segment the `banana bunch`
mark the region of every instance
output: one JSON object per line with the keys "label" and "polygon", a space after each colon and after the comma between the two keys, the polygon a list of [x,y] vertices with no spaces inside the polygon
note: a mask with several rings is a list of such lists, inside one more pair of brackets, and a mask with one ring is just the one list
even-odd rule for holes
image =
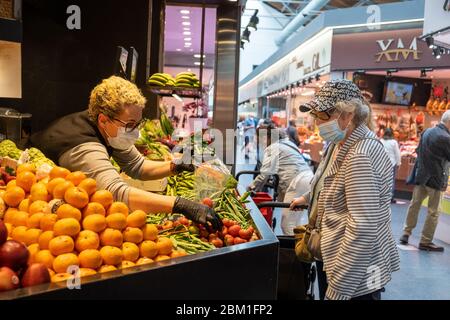
{"label": "banana bunch", "polygon": [[28,150],[28,154],[30,158],[29,162],[34,164],[37,168],[44,164],[47,164],[51,166],[55,166],[55,163],[51,160],[46,157],[39,149],[33,147],[29,149]]}
{"label": "banana bunch", "polygon": [[165,111],[161,108],[160,122],[161,128],[165,135],[166,136],[171,136],[174,131],[174,129],[172,123],[168,117]]}
{"label": "banana bunch", "polygon": [[175,86],[175,80],[170,74],[164,73],[156,73],[149,77],[149,78],[147,82],[149,85],[154,86],[163,86],[161,87],[168,86]]}
{"label": "banana bunch", "polygon": [[13,159],[14,159],[18,160],[22,154],[22,150],[18,149],[16,145],[13,141],[7,139],[0,142],[0,155],[1,157],[5,157],[7,156]]}
{"label": "banana bunch", "polygon": [[187,87],[198,88],[200,87],[200,83],[198,79],[195,74],[196,73],[188,72],[180,72],[176,77],[175,82],[175,86],[178,87]]}

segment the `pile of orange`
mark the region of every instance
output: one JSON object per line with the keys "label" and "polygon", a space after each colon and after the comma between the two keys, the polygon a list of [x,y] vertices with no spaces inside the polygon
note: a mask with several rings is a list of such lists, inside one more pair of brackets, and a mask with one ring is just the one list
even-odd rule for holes
{"label": "pile of orange", "polygon": [[170,239],[158,236],[158,228],[154,225],[146,224],[147,214],[139,209],[130,213],[126,203],[114,202],[112,194],[106,190],[97,190],[96,181],[79,171],[73,172],[61,167],[54,167],[48,177],[39,181],[36,177],[34,165],[25,164],[17,168],[17,179],[8,183],[5,191],[0,194],[8,208],[4,216],[9,238],[22,242],[29,247],[30,255],[29,262],[43,263],[47,266],[54,282],[66,280],[71,277],[71,266],[79,266],[80,276],[85,276],[159,261],[185,255],[184,251],[174,249]]}

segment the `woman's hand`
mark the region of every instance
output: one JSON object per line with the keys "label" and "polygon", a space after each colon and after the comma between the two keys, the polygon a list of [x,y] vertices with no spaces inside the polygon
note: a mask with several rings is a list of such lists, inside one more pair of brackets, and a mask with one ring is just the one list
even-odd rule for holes
{"label": "woman's hand", "polygon": [[295,208],[300,206],[304,206],[306,205],[306,201],[305,197],[301,196],[302,197],[296,198],[295,197],[290,206],[290,210],[296,211],[300,209]]}

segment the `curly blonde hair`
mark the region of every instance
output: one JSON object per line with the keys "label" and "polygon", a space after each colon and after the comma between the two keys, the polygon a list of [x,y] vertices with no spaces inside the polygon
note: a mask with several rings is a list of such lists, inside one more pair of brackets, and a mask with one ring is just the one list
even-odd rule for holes
{"label": "curly blonde hair", "polygon": [[112,118],[117,117],[123,110],[126,105],[135,105],[144,108],[146,101],[146,99],[136,85],[118,76],[112,76],[104,80],[91,91],[88,109],[89,116],[92,121],[96,122],[100,113],[102,113]]}

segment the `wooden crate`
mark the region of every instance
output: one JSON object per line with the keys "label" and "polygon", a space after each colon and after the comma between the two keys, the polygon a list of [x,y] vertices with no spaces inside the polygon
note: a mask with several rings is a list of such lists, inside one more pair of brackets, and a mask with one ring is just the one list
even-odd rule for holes
{"label": "wooden crate", "polygon": [[0,0],[0,18],[14,19],[14,12],[13,10],[14,6],[14,1],[12,0]]}

